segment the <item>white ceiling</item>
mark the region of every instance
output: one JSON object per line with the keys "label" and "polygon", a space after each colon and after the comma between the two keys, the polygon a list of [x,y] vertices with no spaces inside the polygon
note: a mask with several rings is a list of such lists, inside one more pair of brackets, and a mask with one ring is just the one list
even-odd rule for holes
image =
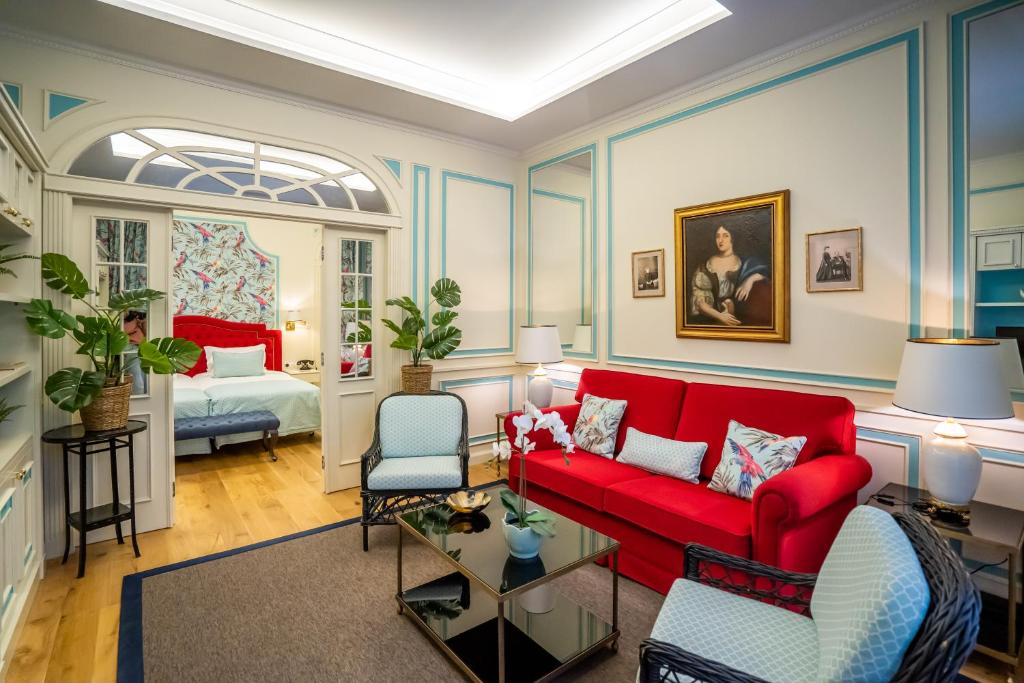
{"label": "white ceiling", "polygon": [[[229,5],[237,12],[286,14],[291,25],[352,43],[372,39],[377,52],[398,60],[413,61],[432,73],[454,73],[455,81],[520,83],[543,78],[554,66],[572,64],[574,55],[598,53],[614,30],[647,26],[647,43],[634,41],[635,55],[619,54],[615,69],[606,58],[577,74],[576,86],[561,85],[562,96],[544,95],[536,104],[552,100],[512,122],[473,110],[481,108],[411,92],[417,85],[383,84],[328,62],[269,50],[225,37],[230,26],[220,25],[216,36],[95,0],[4,0],[0,22],[24,30],[263,89],[388,118],[516,150],[524,150],[602,118],[782,49],[907,4],[905,0],[719,0],[732,13],[682,39],[665,37],[664,29],[678,29],[679,22],[664,22],[667,13],[708,0],[632,0],[617,3],[606,0],[378,0],[368,3],[342,0],[159,0],[164,7],[177,11],[187,3],[196,11]],[[108,0],[114,2],[154,2],[158,0]],[[636,57],[658,45],[665,45],[641,58]]]}

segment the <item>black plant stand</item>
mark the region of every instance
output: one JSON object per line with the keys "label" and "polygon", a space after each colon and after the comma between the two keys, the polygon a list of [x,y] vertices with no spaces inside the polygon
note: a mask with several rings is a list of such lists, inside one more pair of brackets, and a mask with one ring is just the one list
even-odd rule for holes
{"label": "black plant stand", "polygon": [[[66,563],[69,554],[72,526],[79,532],[78,563],[77,578],[82,578],[85,573],[87,532],[111,525],[115,525],[118,544],[124,543],[121,525],[123,521],[130,521],[131,539],[135,556],[139,557],[140,553],[136,537],[134,463],[133,436],[147,429],[147,423],[130,419],[124,428],[104,431],[86,431],[80,423],[47,431],[42,436],[42,442],[62,445],[62,450],[65,514],[65,546],[62,563]],[[88,455],[102,452],[107,452],[110,460],[112,503],[86,509]],[[117,450],[125,447],[128,452],[128,466],[130,493],[129,505],[122,504],[119,497],[117,471]],[[79,503],[77,512],[70,512],[69,454],[77,454],[79,458]]]}

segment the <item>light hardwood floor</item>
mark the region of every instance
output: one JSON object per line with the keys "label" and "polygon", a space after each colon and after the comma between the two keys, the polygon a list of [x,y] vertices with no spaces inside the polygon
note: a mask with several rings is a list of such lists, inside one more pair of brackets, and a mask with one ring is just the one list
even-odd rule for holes
{"label": "light hardwood floor", "polygon": [[[177,467],[176,526],[139,536],[142,558],[133,558],[130,543],[122,546],[110,541],[90,545],[86,577],[76,580],[74,554],[63,567],[57,559],[47,562],[45,579],[40,583],[27,620],[15,645],[7,681],[48,681],[73,682],[115,681],[121,584],[124,575],[233,548],[358,516],[360,512],[358,488],[326,495],[321,492],[320,441],[299,436],[282,439],[278,449],[280,460],[274,464],[254,445],[229,446],[217,455],[178,459]],[[988,682],[1005,681],[1003,669],[986,661],[971,662],[965,672],[974,679]],[[488,465],[472,465],[469,482],[474,486],[495,480],[495,471]]]}

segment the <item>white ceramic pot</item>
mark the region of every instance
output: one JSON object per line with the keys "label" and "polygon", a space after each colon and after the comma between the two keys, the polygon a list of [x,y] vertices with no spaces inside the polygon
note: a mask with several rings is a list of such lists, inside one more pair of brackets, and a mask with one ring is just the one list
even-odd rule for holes
{"label": "white ceramic pot", "polygon": [[529,526],[522,528],[510,522],[511,513],[507,513],[503,519],[503,527],[510,554],[517,559],[529,559],[538,556],[543,537],[532,530]]}
{"label": "white ceramic pot", "polygon": [[553,584],[547,583],[525,592],[519,597],[519,604],[526,612],[534,614],[543,614],[549,612],[554,608],[556,598],[556,594]]}

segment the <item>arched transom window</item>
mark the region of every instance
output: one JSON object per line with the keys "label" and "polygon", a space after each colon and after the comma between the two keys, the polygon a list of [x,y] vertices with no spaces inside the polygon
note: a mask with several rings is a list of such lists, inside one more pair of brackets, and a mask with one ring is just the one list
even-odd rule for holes
{"label": "arched transom window", "polygon": [[102,138],[83,152],[70,167],[69,174],[146,185],[323,207],[390,213],[382,191],[362,171],[328,156],[251,141],[191,131],[165,128],[141,128],[122,131]]}

